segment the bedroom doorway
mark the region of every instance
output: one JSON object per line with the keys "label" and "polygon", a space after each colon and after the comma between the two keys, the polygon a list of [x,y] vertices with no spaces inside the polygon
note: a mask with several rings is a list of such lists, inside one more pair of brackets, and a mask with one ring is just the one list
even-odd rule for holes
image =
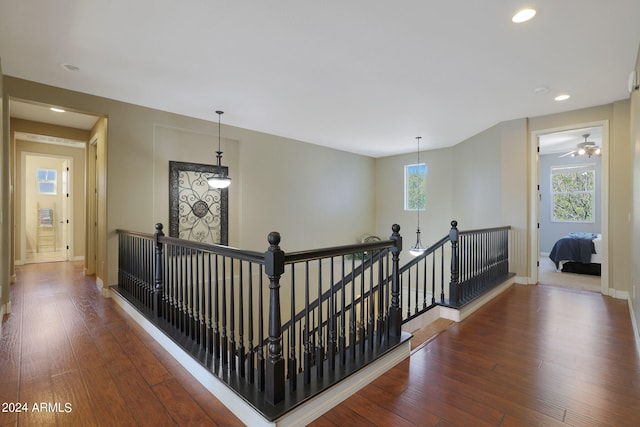
{"label": "bedroom doorway", "polygon": [[[607,162],[608,127],[605,121],[561,128],[537,131],[532,134],[532,150],[534,150],[532,170],[535,174],[533,194],[535,198],[534,204],[535,234],[532,253],[534,283],[575,288],[608,294],[607,254],[608,172]],[[592,247],[596,250],[596,254],[589,254]]]}

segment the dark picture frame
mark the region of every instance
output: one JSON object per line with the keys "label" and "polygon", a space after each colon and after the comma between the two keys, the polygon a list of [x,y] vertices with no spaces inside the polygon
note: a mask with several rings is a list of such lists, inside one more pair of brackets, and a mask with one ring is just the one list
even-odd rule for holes
{"label": "dark picture frame", "polygon": [[[228,245],[228,189],[215,189],[210,187],[207,181],[208,177],[219,171],[217,166],[185,162],[169,161],[169,236],[177,238],[211,244]],[[227,174],[227,166],[222,166],[223,171]]]}

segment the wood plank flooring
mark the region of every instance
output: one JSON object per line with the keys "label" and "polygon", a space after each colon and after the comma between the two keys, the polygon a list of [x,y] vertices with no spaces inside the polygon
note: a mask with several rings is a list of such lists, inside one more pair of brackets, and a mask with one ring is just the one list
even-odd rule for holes
{"label": "wood plank flooring", "polygon": [[[515,286],[461,323],[449,325],[424,345],[417,345],[411,357],[311,424],[315,426],[519,426],[526,425],[553,426],[640,426],[640,357],[633,335],[627,302],[583,291],[541,286]],[[21,266],[11,295],[13,314],[4,317],[0,345],[0,403],[28,403],[28,413],[0,412],[0,425],[93,426],[189,426],[242,425],[240,421],[193,378],[111,300],[102,298],[91,278],[83,277],[81,265],[72,262]]]}
{"label": "wood plank flooring", "polygon": [[[241,422],[203,387],[111,300],[103,298],[92,279],[82,275],[82,265],[77,263],[52,263],[23,266],[17,270],[17,283],[11,287],[12,313],[4,318],[0,342],[0,405],[0,426],[25,426],[30,425],[57,426],[242,426]],[[8,404],[27,404],[27,412],[16,412]]]}
{"label": "wood plank flooring", "polygon": [[640,426],[640,358],[633,334],[627,301],[612,299],[593,292],[545,286],[522,286],[516,285],[461,323],[452,325],[414,352],[411,357],[314,422],[313,426],[342,426],[349,419],[349,426],[445,426],[454,425],[477,426]]}

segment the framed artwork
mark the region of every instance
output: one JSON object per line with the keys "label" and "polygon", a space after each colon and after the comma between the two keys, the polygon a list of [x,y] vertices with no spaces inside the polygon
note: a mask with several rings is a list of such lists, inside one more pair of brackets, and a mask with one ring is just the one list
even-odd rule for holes
{"label": "framed artwork", "polygon": [[[207,181],[209,176],[213,175],[217,170],[217,166],[183,162],[169,161],[169,236],[182,239],[212,244],[228,245],[228,189],[215,189],[210,187]],[[223,166],[223,170],[227,173],[227,167]]]}

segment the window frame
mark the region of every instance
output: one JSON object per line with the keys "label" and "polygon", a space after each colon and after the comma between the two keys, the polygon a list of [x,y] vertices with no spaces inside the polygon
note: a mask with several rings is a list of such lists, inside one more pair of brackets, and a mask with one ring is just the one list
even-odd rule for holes
{"label": "window frame", "polygon": [[[587,163],[585,164],[579,164],[556,166],[551,166],[550,169],[549,179],[550,201],[550,221],[554,223],[583,224],[591,224],[596,222],[596,204],[597,172],[596,163]],[[563,194],[568,194],[572,195],[585,194],[591,194],[591,219],[581,220],[561,219],[557,219],[555,215],[556,195],[560,195]],[[591,190],[583,191],[555,192],[553,186],[553,178],[554,174],[561,174],[561,171],[570,171],[575,169],[582,170],[593,173],[593,187]]]}
{"label": "window frame", "polygon": [[[45,195],[57,195],[58,171],[54,169],[42,168],[36,168],[36,183],[38,194]],[[53,184],[53,190],[51,191],[43,190],[43,184]],[[44,179],[40,178],[42,172],[46,173]],[[49,178],[49,173],[53,173],[53,178],[51,181]]]}
{"label": "window frame", "polygon": [[[408,164],[404,166],[404,211],[422,211],[426,210],[426,182],[427,172],[428,168],[426,162],[422,162],[418,163]],[[418,174],[421,174],[424,182],[423,188],[423,192],[421,196],[423,202],[421,207],[410,207],[409,204],[410,196],[409,198],[408,178],[410,174],[409,171],[413,167],[418,168]],[[421,168],[423,168],[424,173],[420,173]]]}

